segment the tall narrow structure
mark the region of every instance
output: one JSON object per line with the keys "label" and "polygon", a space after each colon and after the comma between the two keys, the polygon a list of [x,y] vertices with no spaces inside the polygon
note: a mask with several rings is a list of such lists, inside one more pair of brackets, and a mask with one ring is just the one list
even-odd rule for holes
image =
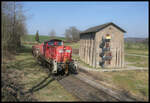
{"label": "tall narrow structure", "polygon": [[79,53],[80,59],[91,66],[96,67],[94,68],[101,67],[124,67],[124,33],[126,33],[126,31],[121,28],[113,23],[111,22],[105,24],[93,27],[90,28],[80,33],[80,46]]}

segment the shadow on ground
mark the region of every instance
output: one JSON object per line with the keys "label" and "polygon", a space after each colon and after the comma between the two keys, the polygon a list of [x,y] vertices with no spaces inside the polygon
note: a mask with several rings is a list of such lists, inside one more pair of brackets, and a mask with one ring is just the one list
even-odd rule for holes
{"label": "shadow on ground", "polygon": [[[34,92],[38,91],[44,88],[50,83],[55,80],[53,77],[52,79],[50,74],[41,81],[38,80],[38,83],[35,85],[32,83],[33,86],[29,89],[25,91],[25,90],[24,86],[28,84],[27,83],[19,82],[28,75],[32,76],[32,75],[36,74],[36,76],[42,76],[38,78],[42,78],[43,76],[41,75],[44,68],[37,63],[34,58],[33,56],[32,58],[31,51],[32,51],[31,47],[23,46],[22,46],[20,50],[17,51],[18,54],[20,54],[16,56],[17,59],[8,63],[6,63],[6,69],[4,73],[3,72],[2,85],[2,96],[4,101],[37,101],[36,99],[30,98],[28,97],[32,97]],[[22,74],[24,74],[24,77],[20,76]],[[30,78],[31,81],[34,78]],[[11,82],[9,82],[10,80],[11,78]],[[48,74],[46,73],[45,73],[46,75]],[[38,79],[34,80],[37,81],[37,80]],[[19,72],[16,72],[17,71]],[[40,71],[42,72],[39,72]],[[19,81],[16,81],[17,80]],[[23,88],[20,88],[21,87]]]}
{"label": "shadow on ground", "polygon": [[17,53],[31,53],[32,51],[32,47],[26,46],[22,45],[24,46],[21,46],[21,48],[17,50]]}
{"label": "shadow on ground", "polygon": [[[39,91],[41,89],[47,86],[50,83],[55,80],[54,78],[49,79],[51,76],[50,74],[40,82],[38,84],[32,87],[31,87],[31,89],[28,90],[27,92],[24,93],[33,93],[33,92]],[[49,80],[48,79],[49,79]],[[48,80],[48,81],[47,81]]]}

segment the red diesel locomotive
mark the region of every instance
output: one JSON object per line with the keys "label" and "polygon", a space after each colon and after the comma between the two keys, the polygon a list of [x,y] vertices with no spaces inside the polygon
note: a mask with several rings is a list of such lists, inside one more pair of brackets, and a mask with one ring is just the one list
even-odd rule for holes
{"label": "red diesel locomotive", "polygon": [[64,46],[64,42],[62,40],[56,39],[53,39],[49,40],[44,42],[44,43],[37,45],[32,46],[32,53],[35,58],[36,56],[36,58],[38,61],[39,62],[43,65],[49,66],[48,67],[53,74],[66,74],[73,73],[77,74],[77,61],[73,60],[72,57],[72,48],[69,46]]}

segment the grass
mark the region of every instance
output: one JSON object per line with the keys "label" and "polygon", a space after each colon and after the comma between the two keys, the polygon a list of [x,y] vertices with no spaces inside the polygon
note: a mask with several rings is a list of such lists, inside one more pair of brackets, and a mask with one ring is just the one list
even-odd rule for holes
{"label": "grass", "polygon": [[148,56],[149,52],[148,51],[148,44],[140,43],[134,43],[128,42],[126,43],[125,44],[125,53],[131,54],[144,55]]}
{"label": "grass", "polygon": [[[127,42],[129,43],[125,43],[125,54],[131,54],[135,55],[133,54],[147,56],[149,55],[148,48],[148,44],[140,43],[133,43]],[[129,65],[140,67],[148,67],[148,57],[142,57],[138,56],[126,55],[125,57],[125,61],[130,62],[132,63],[130,64]]]}
{"label": "grass", "polygon": [[[48,73],[44,70],[45,68],[41,66],[36,62],[31,53],[31,45],[25,45],[25,46],[21,48],[18,55],[16,55],[14,60],[8,62],[7,65],[7,69],[18,70],[22,72],[23,78],[21,81],[22,84],[25,84],[25,90],[27,90],[33,87],[42,81],[46,78],[48,77]],[[72,95],[65,90],[57,81],[51,81],[52,78],[50,76],[49,78],[45,80],[43,84],[40,84],[44,87],[40,88],[40,86],[36,87],[41,89],[34,91],[33,94],[38,101],[77,101],[77,98]]]}
{"label": "grass", "polygon": [[131,62],[132,63],[128,65],[130,65],[140,67],[148,67],[148,63],[149,65],[148,61],[148,57],[132,56],[128,55],[125,56],[125,61]]}
{"label": "grass", "polygon": [[42,90],[37,92],[36,95],[36,97],[43,101],[73,101],[76,99],[70,94],[67,93],[69,92],[66,92],[62,86],[55,81],[51,83],[50,86],[48,86]]}
{"label": "grass", "polygon": [[125,53],[129,54],[133,54],[140,55],[148,56],[149,54],[148,50],[138,49],[125,49]]}
{"label": "grass", "polygon": [[[22,37],[22,41],[25,42],[29,42],[36,43],[35,39],[35,35],[26,35]],[[42,35],[39,36],[40,42],[43,42],[47,40],[51,39],[50,36]],[[77,43],[66,43],[64,44],[70,46],[74,49],[78,49],[79,47],[79,42]],[[65,41],[66,41],[66,38],[64,37],[55,37],[55,39],[59,39]]]}
{"label": "grass", "polygon": [[125,52],[131,54],[144,55],[148,56],[148,44],[144,43],[146,44],[143,43],[139,43],[141,42],[138,43],[126,42],[125,42]]}
{"label": "grass", "polygon": [[74,49],[79,49],[80,45],[78,41],[77,43],[64,43],[64,45],[70,46]]}
{"label": "grass", "polygon": [[143,50],[148,50],[148,48],[149,44],[147,43],[148,44],[139,42],[135,43],[129,42],[125,42],[125,49],[129,49],[140,50],[138,49]]}
{"label": "grass", "polygon": [[145,99],[143,100],[148,100],[149,93],[148,92],[148,71],[126,71],[122,72],[106,72],[103,74],[108,75],[109,75],[109,79],[111,80],[110,84],[111,83],[115,85],[119,88],[123,89],[130,92],[132,94],[138,97],[141,97]]}
{"label": "grass", "polygon": [[[26,35],[22,37],[22,41],[29,42],[36,42],[35,39],[35,35]],[[45,35],[41,35],[39,36],[40,42],[45,42],[43,41],[51,39],[50,36],[46,35]],[[64,41],[65,41],[65,37],[55,37],[55,39],[60,39]]]}

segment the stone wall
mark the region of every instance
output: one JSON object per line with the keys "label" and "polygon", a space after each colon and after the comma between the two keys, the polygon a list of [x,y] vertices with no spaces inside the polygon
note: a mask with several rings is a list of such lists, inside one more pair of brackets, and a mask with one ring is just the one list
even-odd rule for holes
{"label": "stone wall", "polygon": [[116,67],[116,68],[120,67],[124,67],[124,37],[123,32],[118,29],[112,25],[109,25],[109,26],[98,32],[94,33],[82,34],[80,38],[80,46],[79,53],[80,59],[91,66],[96,67],[96,68],[101,66],[99,66],[99,62],[102,60],[100,56],[99,55],[101,51],[102,53],[102,49],[98,47],[102,41],[102,37],[106,38],[105,37],[107,33],[108,34],[111,35],[110,46],[110,50],[112,54],[112,59],[109,65],[106,63],[105,62],[105,67]]}

